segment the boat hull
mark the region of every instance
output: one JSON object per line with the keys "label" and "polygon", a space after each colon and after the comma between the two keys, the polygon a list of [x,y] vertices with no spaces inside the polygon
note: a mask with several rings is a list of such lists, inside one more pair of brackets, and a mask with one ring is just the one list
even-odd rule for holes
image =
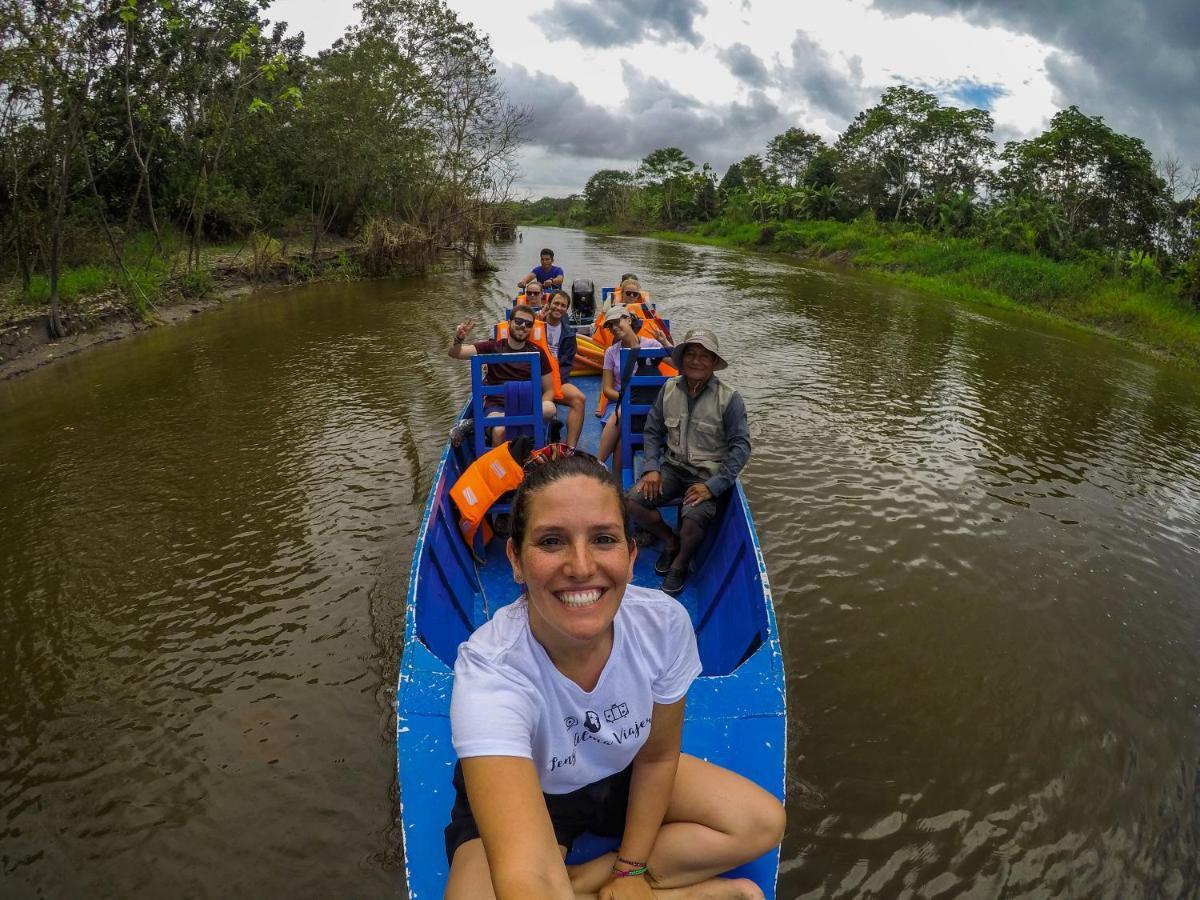
{"label": "boat hull", "polygon": [[[455,797],[451,780],[455,756],[450,743],[449,709],[453,664],[459,642],[518,594],[499,539],[492,540],[482,564],[475,562],[458,532],[449,491],[470,460],[464,449],[446,446],[431,487],[413,557],[407,600],[404,652],[397,689],[397,760],[408,888],[412,898],[442,897],[448,868],[442,835]],[[739,482],[723,503],[718,518],[698,556],[699,564],[679,598],[692,618],[703,668],[688,694],[683,737],[683,751],[745,775],[783,800],[785,784],[786,710],[783,665],[767,572],[744,492]],[[774,897],[779,854],[776,850],[729,874],[755,879],[768,898]],[[661,579],[652,572],[656,551],[642,552],[635,566],[634,583],[657,587]],[[612,841],[584,836],[567,861],[585,859],[612,846]],[[573,381],[589,396],[589,410],[594,407],[598,378],[584,378]],[[594,447],[599,423],[590,422],[581,444]]]}

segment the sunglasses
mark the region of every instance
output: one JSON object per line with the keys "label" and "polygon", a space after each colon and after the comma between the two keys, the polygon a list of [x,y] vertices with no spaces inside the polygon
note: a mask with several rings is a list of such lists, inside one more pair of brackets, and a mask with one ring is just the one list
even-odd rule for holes
{"label": "sunglasses", "polygon": [[624,290],[622,295],[629,297],[640,297],[641,292],[637,290]]}
{"label": "sunglasses", "polygon": [[531,453],[523,466],[523,470],[527,472],[538,466],[574,456],[579,456],[590,459],[596,460],[596,456],[561,442],[549,444]]}
{"label": "sunglasses", "polygon": [[514,327],[531,328],[535,322],[531,319],[519,318],[514,317],[511,321],[511,325]]}
{"label": "sunglasses", "polygon": [[528,290],[528,288],[525,292],[527,296],[536,296],[542,294],[542,289],[532,290]]}

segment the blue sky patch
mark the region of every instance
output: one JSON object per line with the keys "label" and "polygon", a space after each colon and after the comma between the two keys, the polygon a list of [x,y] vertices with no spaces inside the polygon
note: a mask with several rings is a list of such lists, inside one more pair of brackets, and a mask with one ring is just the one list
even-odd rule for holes
{"label": "blue sky patch", "polygon": [[968,107],[990,110],[994,101],[998,98],[1008,93],[1006,88],[998,84],[986,84],[971,80],[964,80],[947,86],[940,93],[947,99],[959,100]]}

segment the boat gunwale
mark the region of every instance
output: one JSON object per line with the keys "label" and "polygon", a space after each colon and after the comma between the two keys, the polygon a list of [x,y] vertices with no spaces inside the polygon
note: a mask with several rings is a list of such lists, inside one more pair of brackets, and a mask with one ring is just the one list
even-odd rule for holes
{"label": "boat gunwale", "polygon": [[[418,633],[418,597],[421,587],[420,570],[429,549],[430,534],[435,527],[448,527],[436,521],[437,509],[449,487],[446,483],[447,471],[454,463],[455,447],[447,440],[430,486],[413,550],[406,601],[404,638],[396,692],[396,726],[397,784],[401,832],[404,848],[404,866],[407,890],[412,897],[413,866],[420,861],[410,860],[404,813],[400,755],[401,735],[408,731],[409,716],[405,715],[406,699],[410,691],[418,689],[427,681],[425,669],[417,669],[412,648],[419,644],[452,676],[453,667],[434,652]],[[787,762],[787,711],[786,678],[773,594],[760,540],[741,478],[734,480],[735,498],[742,508],[734,513],[744,522],[759,578],[759,591],[754,599],[765,607],[765,631],[763,644],[729,671],[719,674],[698,676],[698,680],[715,686],[739,676],[744,668],[762,653],[769,653],[769,659],[758,675],[758,683],[777,692],[780,701],[779,710],[770,714],[768,718],[779,718],[783,745],[778,751],[782,756],[778,785],[762,784],[782,800],[786,800]],[[771,886],[770,896],[777,896],[778,888],[780,847],[776,847]],[[468,398],[455,421],[461,421],[471,413],[472,401]],[[739,714],[731,709],[730,718],[758,718]],[[700,714],[695,720],[712,720],[719,717]]]}

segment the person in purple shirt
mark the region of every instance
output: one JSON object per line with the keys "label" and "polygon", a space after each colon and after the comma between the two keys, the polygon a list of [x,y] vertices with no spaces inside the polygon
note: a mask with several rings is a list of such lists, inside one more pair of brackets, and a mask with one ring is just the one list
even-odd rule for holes
{"label": "person in purple shirt", "polygon": [[530,281],[537,281],[548,291],[552,293],[562,287],[565,275],[564,270],[554,264],[554,251],[549,248],[543,248],[540,253],[540,264],[518,281],[518,288],[523,290]]}

